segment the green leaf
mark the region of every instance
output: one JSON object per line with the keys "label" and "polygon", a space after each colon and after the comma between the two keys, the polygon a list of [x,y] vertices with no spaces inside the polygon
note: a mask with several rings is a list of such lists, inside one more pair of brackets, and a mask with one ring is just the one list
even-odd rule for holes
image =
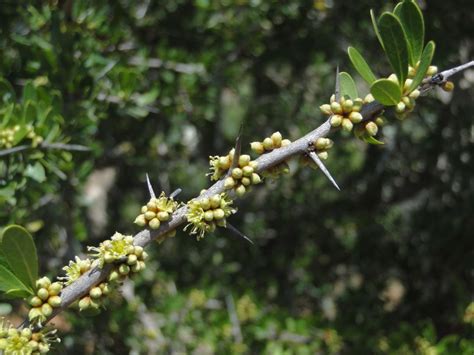
{"label": "green leaf", "polygon": [[38,162],[37,162],[33,165],[29,164],[25,170],[24,175],[40,183],[45,182],[46,178],[45,170],[42,164]]}
{"label": "green leaf", "polygon": [[27,82],[24,87],[23,90],[23,94],[22,99],[24,103],[25,103],[30,100],[31,101],[36,101],[37,97],[36,92],[36,90],[34,86],[31,82]]}
{"label": "green leaf", "polygon": [[415,76],[411,85],[410,84],[409,92],[410,92],[417,88],[424,78],[426,73],[428,69],[431,64],[435,49],[435,44],[433,41],[429,41],[425,47],[421,56],[420,63],[417,69]]}
{"label": "green leaf", "polygon": [[388,79],[379,79],[372,84],[370,91],[374,98],[382,104],[386,106],[392,106],[397,104],[400,102],[402,93],[400,87],[394,82]]}
{"label": "green leaf", "polygon": [[379,25],[380,35],[383,42],[386,55],[399,81],[402,88],[408,73],[409,55],[409,51],[406,37],[400,21],[396,16],[390,13],[386,12],[379,19]]}
{"label": "green leaf", "polygon": [[395,7],[393,11],[394,14],[399,18],[400,18],[401,9],[403,4],[403,2],[399,2]]}
{"label": "green leaf", "polygon": [[5,294],[6,298],[11,299],[26,298],[34,294],[35,293],[28,289],[11,289],[5,292]]}
{"label": "green leaf", "polygon": [[2,103],[6,103],[15,102],[16,98],[15,92],[11,84],[6,80],[2,78],[0,78],[0,102]]}
{"label": "green leaf", "polygon": [[37,117],[37,112],[35,103],[32,101],[28,100],[24,106],[23,115],[23,123],[27,124],[28,123],[32,123]]}
{"label": "green leaf", "polygon": [[407,38],[411,51],[411,59],[410,64],[414,67],[420,58],[423,50],[424,40],[424,22],[422,12],[416,3],[412,1],[404,1],[401,5],[399,13],[397,15],[401,22]]}
{"label": "green leaf", "polygon": [[374,30],[375,33],[382,47],[383,48],[384,48],[384,44],[380,35],[380,33],[375,16],[375,14],[373,10],[371,8],[370,13],[371,19]]}
{"label": "green leaf", "polygon": [[376,145],[384,145],[385,143],[376,139],[375,137],[371,136],[365,136],[361,139],[363,139],[363,141],[369,144]]}
{"label": "green leaf", "polygon": [[354,99],[358,98],[358,93],[357,88],[353,79],[347,72],[342,72],[339,74],[340,84],[340,91],[342,96],[349,96],[350,99]]}
{"label": "green leaf", "polygon": [[[1,243],[1,249],[10,269],[14,273],[15,277],[19,279],[24,286],[31,290],[35,290],[35,283],[38,278],[38,261],[36,249],[32,236],[23,227],[16,225],[12,225],[4,228]],[[13,288],[25,288],[23,287],[10,287]]]}
{"label": "green leaf", "polygon": [[369,85],[373,83],[376,79],[376,77],[368,64],[362,56],[358,50],[353,47],[348,47],[348,53],[349,57],[353,65],[359,74]]}
{"label": "green leaf", "polygon": [[33,290],[31,290],[9,269],[2,265],[0,265],[0,290],[8,294],[9,292],[12,293],[12,292],[17,293],[18,291],[22,291],[22,298],[24,294],[29,295],[33,294]]}

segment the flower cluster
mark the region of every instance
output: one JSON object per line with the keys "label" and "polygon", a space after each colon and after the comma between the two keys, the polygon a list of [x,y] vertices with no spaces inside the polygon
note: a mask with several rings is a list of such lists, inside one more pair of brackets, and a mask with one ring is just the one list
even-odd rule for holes
{"label": "flower cluster", "polygon": [[235,152],[232,148],[226,156],[209,156],[210,161],[210,165],[211,173],[207,174],[210,175],[212,181],[218,181],[221,177],[225,175],[232,165],[233,160]]}
{"label": "flower cluster", "polygon": [[88,311],[91,313],[97,312],[102,305],[107,296],[110,292],[110,288],[108,283],[103,282],[98,285],[90,289],[88,295],[83,297],[78,301],[77,306],[81,312],[84,311]]}
{"label": "flower cluster", "polygon": [[270,137],[266,137],[262,142],[258,142],[258,141],[250,143],[251,148],[256,154],[260,155],[271,151],[275,149],[289,145],[292,142],[288,139],[284,139],[279,131],[273,133]]}
{"label": "flower cluster", "polygon": [[[102,268],[104,264],[114,263],[118,261],[127,260],[130,256],[135,254],[135,248],[136,248],[133,244],[133,236],[126,235],[116,232],[111,238],[110,240],[105,240],[104,242],[100,243],[99,247],[88,247],[88,250],[93,252],[92,256],[98,260],[98,265]],[[144,252],[140,246],[141,252]]]}
{"label": "flower cluster", "polygon": [[169,220],[171,214],[178,208],[178,203],[171,198],[167,198],[163,191],[158,198],[152,198],[146,205],[142,206],[141,210],[141,214],[135,219],[134,223],[142,227],[147,226],[152,229],[158,229],[161,223]]}
{"label": "flower cluster", "polygon": [[[259,155],[267,153],[275,149],[282,147],[288,146],[292,142],[288,139],[284,139],[279,131],[273,133],[270,137],[266,137],[262,142],[255,141],[250,144],[251,148],[255,153]],[[261,173],[265,177],[276,178],[280,175],[289,173],[289,168],[288,163],[285,161],[272,167]]]}
{"label": "flower cluster", "polygon": [[44,277],[36,281],[36,285],[37,289],[36,294],[29,299],[29,303],[32,307],[29,312],[28,317],[31,322],[38,322],[40,323],[46,320],[53,312],[53,308],[59,307],[61,303],[61,299],[59,295],[62,289],[62,284],[58,282],[51,283],[48,277]]}
{"label": "flower cluster", "polygon": [[194,199],[188,202],[188,211],[186,216],[189,223],[186,227],[192,226],[190,234],[196,234],[198,240],[204,237],[204,234],[208,232],[213,232],[217,226],[226,227],[226,218],[237,211],[231,206],[232,202],[225,193],[224,193],[214,195],[209,198],[205,197]]}
{"label": "flower cluster", "polygon": [[63,281],[66,286],[72,283],[92,268],[92,259],[82,259],[76,256],[74,261],[69,261],[69,264],[62,269],[67,273],[65,277],[58,278]]}
{"label": "flower cluster", "polygon": [[239,197],[243,196],[248,190],[250,187],[250,185],[258,184],[262,181],[260,177],[255,171],[257,167],[257,161],[252,161],[249,155],[244,154],[240,155],[237,166],[233,168],[230,175],[225,179],[224,184],[225,189],[234,189],[236,193]]}
{"label": "flower cluster", "polygon": [[7,354],[33,354],[33,355],[46,353],[50,351],[51,343],[56,342],[60,342],[60,339],[56,335],[57,329],[44,328],[40,331],[36,332],[31,328],[16,329],[9,324],[2,320],[0,323],[0,350]]}
{"label": "flower cluster", "polygon": [[23,139],[21,138],[25,136],[31,140],[31,145],[34,149],[43,142],[43,137],[35,133],[33,126],[28,125],[22,129],[20,125],[16,125],[12,127],[8,127],[0,129],[0,148],[4,147],[8,149],[13,147],[18,136],[19,137],[17,141]]}
{"label": "flower cluster", "polygon": [[359,112],[363,104],[363,100],[359,98],[353,100],[342,96],[339,100],[336,100],[335,95],[332,95],[330,99],[330,104],[324,104],[320,106],[321,111],[325,114],[332,117],[330,121],[332,127],[337,127],[341,126],[344,130],[348,131],[352,131],[354,125],[362,121],[363,117],[360,112]]}

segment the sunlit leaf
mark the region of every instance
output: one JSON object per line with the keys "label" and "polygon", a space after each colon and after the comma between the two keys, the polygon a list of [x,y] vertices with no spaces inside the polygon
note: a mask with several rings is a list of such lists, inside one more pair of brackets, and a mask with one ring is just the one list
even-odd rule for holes
{"label": "sunlit leaf", "polygon": [[22,296],[20,297],[24,297],[23,294],[29,295],[33,294],[33,290],[27,286],[8,268],[3,265],[0,265],[0,291],[6,293],[11,292],[15,292],[17,295],[20,290]]}
{"label": "sunlit leaf", "polygon": [[348,53],[349,57],[353,65],[359,74],[367,83],[372,84],[376,79],[376,77],[367,63],[358,50],[353,47],[348,47]]}
{"label": "sunlit leaf", "polygon": [[339,74],[340,82],[340,87],[341,95],[344,96],[348,96],[352,99],[354,99],[358,98],[358,93],[357,88],[353,79],[347,72],[342,72]]}
{"label": "sunlit leaf", "polygon": [[393,69],[399,80],[401,86],[403,86],[408,72],[409,56],[408,42],[400,21],[396,16],[387,12],[380,17],[378,24],[381,38],[384,45],[384,49],[387,57]]}
{"label": "sunlit leaf", "polygon": [[[10,269],[18,280],[20,280],[22,285],[32,290],[35,288],[35,283],[38,277],[38,262],[36,248],[31,235],[23,227],[16,225],[12,225],[5,228],[3,231],[0,247],[1,246],[2,253],[6,260]],[[12,288],[17,288],[22,289],[25,287],[9,287]]]}
{"label": "sunlit leaf", "polygon": [[38,162],[32,165],[30,163],[26,168],[24,174],[26,176],[40,183],[45,182],[46,178],[45,170],[42,164]]}
{"label": "sunlit leaf", "polygon": [[384,48],[384,44],[380,35],[380,34],[377,22],[374,11],[371,8],[370,13],[371,19],[374,30],[375,33],[382,47],[383,48]]}
{"label": "sunlit leaf", "polygon": [[418,87],[424,78],[426,73],[428,69],[431,64],[435,49],[435,44],[433,41],[429,41],[425,47],[421,56],[420,63],[417,69],[415,76],[411,85],[410,84],[409,92],[410,92]]}
{"label": "sunlit leaf", "polygon": [[397,104],[401,99],[402,92],[399,86],[394,82],[388,79],[379,79],[372,84],[370,91],[374,98],[382,104],[386,106],[392,106]]}
{"label": "sunlit leaf", "polygon": [[417,61],[419,60],[422,54],[424,42],[424,22],[422,12],[416,3],[412,1],[405,1],[401,4],[399,13],[397,15],[401,22],[407,38],[411,51],[411,58],[410,62],[412,66],[415,66]]}

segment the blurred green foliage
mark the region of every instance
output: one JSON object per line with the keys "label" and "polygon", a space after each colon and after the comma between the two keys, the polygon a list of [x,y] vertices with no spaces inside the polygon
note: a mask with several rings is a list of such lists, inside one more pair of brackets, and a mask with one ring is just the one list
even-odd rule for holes
{"label": "blurred green foliage", "polygon": [[[147,195],[145,172],[151,176],[157,190],[184,189],[179,197],[185,202],[207,186],[208,155],[225,154],[232,145],[240,124],[244,120],[244,142],[259,140],[277,130],[293,140],[323,122],[318,105],[327,102],[333,89],[336,64],[354,74],[346,53],[349,44],[360,49],[378,75],[390,74],[387,64],[378,60],[381,55],[368,12],[371,7],[379,13],[394,6],[396,2],[358,1],[191,0],[156,1],[3,1],[0,10],[0,69],[1,129],[21,125],[14,142],[30,148],[0,157],[0,225],[23,224],[35,235],[42,273],[55,277],[71,258],[118,231],[136,233],[132,223]],[[199,242],[181,232],[174,239],[151,249],[152,260],[143,276],[128,284],[99,317],[87,318],[72,312],[54,321],[64,337],[57,353],[226,353],[307,354],[321,353],[468,354],[474,353],[472,309],[472,237],[474,208],[473,163],[473,71],[457,75],[454,95],[437,92],[421,100],[414,113],[403,124],[393,119],[384,130],[385,147],[369,147],[350,137],[338,137],[327,165],[344,190],[338,193],[317,170],[292,168],[291,176],[255,189],[252,195],[238,202],[239,213],[229,221],[255,240],[254,247],[221,230]],[[438,43],[434,61],[442,70],[473,58],[474,14],[469,0],[422,2],[426,25],[426,39]],[[35,148],[34,136],[50,143],[78,144],[90,148],[90,152]],[[24,316],[24,311],[16,304],[0,308],[9,317]]]}

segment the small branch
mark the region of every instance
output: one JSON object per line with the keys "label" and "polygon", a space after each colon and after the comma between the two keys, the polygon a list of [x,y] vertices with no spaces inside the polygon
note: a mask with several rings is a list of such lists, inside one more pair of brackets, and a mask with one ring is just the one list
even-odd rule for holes
{"label": "small branch", "polygon": [[4,156],[22,151],[28,150],[41,149],[52,149],[72,151],[90,151],[91,149],[85,146],[74,144],[55,143],[51,143],[43,142],[38,147],[34,147],[27,145],[22,145],[7,149],[3,150],[0,150],[0,156]]}
{"label": "small branch", "polygon": [[467,69],[471,67],[474,67],[474,60],[469,62],[450,69],[448,69],[440,73],[444,79],[447,79],[455,74],[459,72]]}
{"label": "small branch", "polygon": [[[268,153],[262,155],[256,159],[258,165],[256,171],[258,173],[269,169],[295,156],[306,154],[308,145],[320,138],[325,137],[329,134],[332,128],[328,119],[317,128],[287,146],[276,149]],[[82,297],[88,293],[90,288],[104,280],[108,275],[114,266],[109,264],[102,269],[95,268],[87,272],[74,282],[62,290],[61,297],[62,301],[61,306],[55,309],[52,316],[48,318],[45,323],[64,310],[76,300]],[[186,216],[187,210],[187,206],[185,205],[176,210],[171,216],[170,220],[161,224],[160,228],[156,230],[145,229],[134,235],[134,244],[138,246],[146,247],[156,238],[179,227],[187,222]],[[374,119],[385,107],[376,101],[362,106],[361,113],[364,121]],[[199,198],[208,197],[226,191],[224,187],[224,180],[221,179],[208,188]],[[465,69],[473,65],[464,65],[453,69],[457,72],[461,68]]]}
{"label": "small branch", "polygon": [[242,334],[239,320],[236,312],[234,300],[232,295],[229,293],[226,297],[226,304],[232,326],[232,333],[237,343],[241,343],[243,342],[243,338]]}

